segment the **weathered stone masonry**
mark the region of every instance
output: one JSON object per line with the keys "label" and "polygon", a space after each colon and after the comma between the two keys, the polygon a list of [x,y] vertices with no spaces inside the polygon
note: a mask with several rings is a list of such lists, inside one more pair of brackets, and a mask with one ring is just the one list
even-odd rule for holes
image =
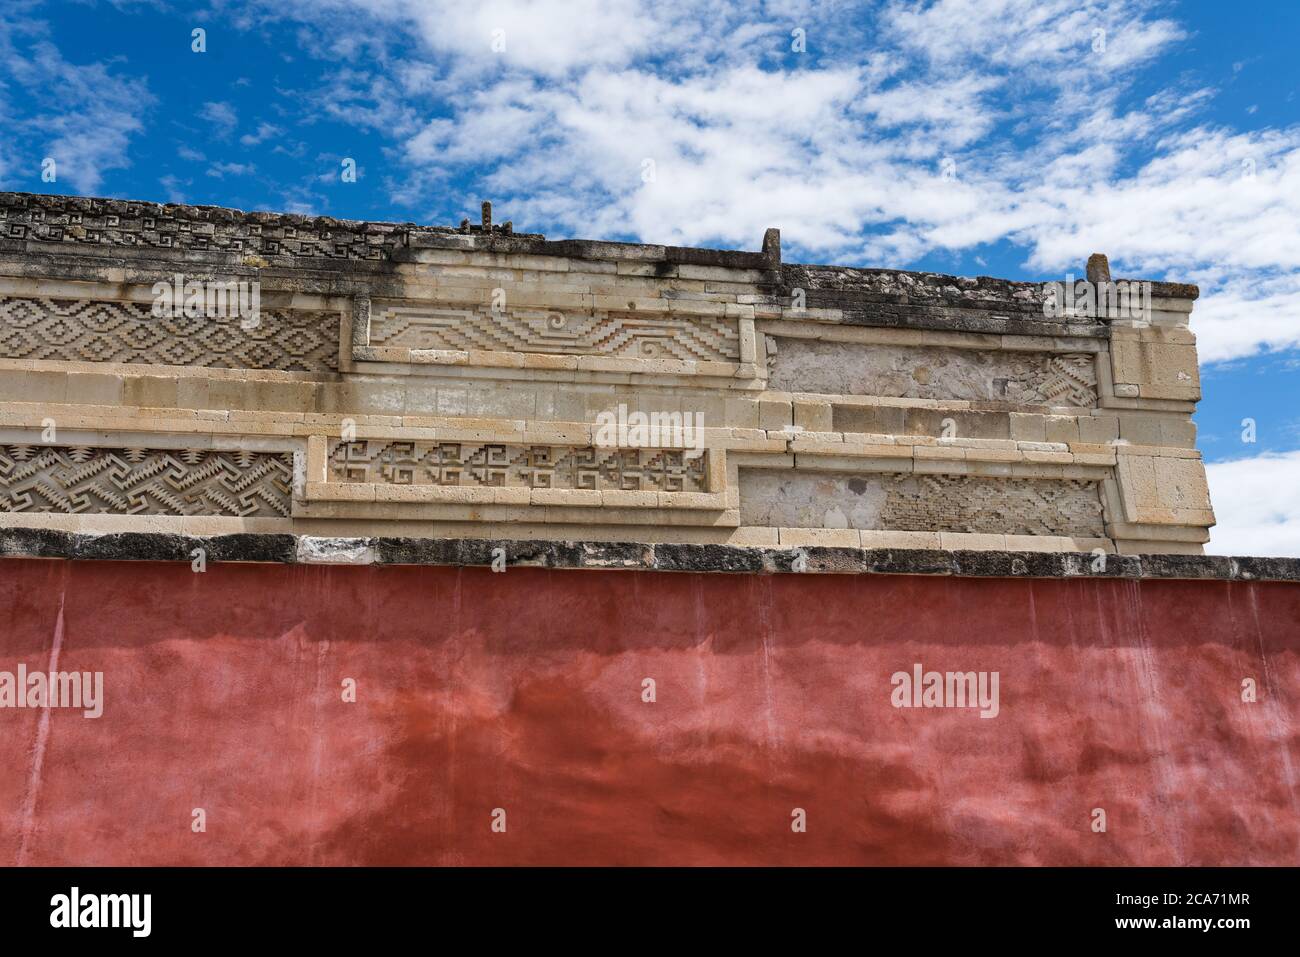
{"label": "weathered stone masonry", "polygon": [[[1155,282],[1150,320],[1048,319],[1033,283],[783,263],[775,229],[757,253],[575,240],[555,242],[500,226],[426,227],[82,198],[0,193],[0,523],[81,533],[154,532],[207,536],[255,532],[312,536],[570,540],[751,546],[1199,553],[1213,519],[1191,416],[1200,393],[1190,315],[1196,287]],[[154,317],[154,283],[187,280],[260,284],[258,322],[220,315]],[[702,415],[701,447],[603,448],[597,416],[624,411]]]}

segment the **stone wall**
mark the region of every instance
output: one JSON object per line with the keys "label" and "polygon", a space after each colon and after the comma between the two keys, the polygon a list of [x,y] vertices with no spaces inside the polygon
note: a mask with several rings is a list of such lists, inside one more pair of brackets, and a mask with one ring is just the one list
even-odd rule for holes
{"label": "stone wall", "polygon": [[[0,524],[81,532],[164,531],[201,536],[240,533],[713,543],[766,547],[921,547],[1199,553],[1213,519],[1191,419],[1199,393],[1194,337],[1187,327],[1196,287],[1153,283],[1150,315],[1140,319],[1050,318],[1034,283],[783,263],[775,229],[754,252],[573,240],[555,242],[505,226],[431,227],[104,200],[5,193],[0,206]],[[257,285],[257,317],[203,310],[157,315],[159,284]],[[636,432],[647,420],[695,425],[689,436]]]}

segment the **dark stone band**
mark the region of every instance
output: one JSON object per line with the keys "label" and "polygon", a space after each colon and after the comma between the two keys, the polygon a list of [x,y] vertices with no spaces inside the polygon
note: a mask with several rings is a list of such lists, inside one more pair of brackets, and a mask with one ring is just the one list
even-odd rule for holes
{"label": "dark stone band", "polygon": [[[1153,554],[1107,555],[1098,568],[1095,553],[1075,553],[815,547],[769,549],[713,544],[644,544],[619,542],[390,538],[336,538],[279,534],[237,534],[203,537],[153,533],[88,534],[36,528],[0,528],[0,558],[135,561],[194,561],[196,549],[202,549],[205,562],[260,562],[265,563],[490,566],[501,548],[510,567],[759,574],[792,573],[949,575],[967,577],[1175,579],[1239,581],[1300,581],[1300,559]],[[327,556],[331,548],[363,553],[365,559],[331,561]]]}

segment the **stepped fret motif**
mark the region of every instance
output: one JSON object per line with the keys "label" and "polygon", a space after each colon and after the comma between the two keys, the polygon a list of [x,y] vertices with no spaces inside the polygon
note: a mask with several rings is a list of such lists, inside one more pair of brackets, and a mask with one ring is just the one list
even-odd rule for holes
{"label": "stepped fret motif", "polygon": [[1097,403],[1096,378],[1094,357],[1089,354],[1056,354],[1049,357],[1036,381],[1027,382],[1026,386],[1043,397],[1048,405],[1059,406],[1095,407]]}
{"label": "stepped fret motif", "polygon": [[1098,483],[1079,480],[1008,479],[955,475],[893,475],[886,484],[886,497],[883,510],[883,528],[902,530],[1101,537],[1104,533]]}
{"label": "stepped fret motif", "polygon": [[0,234],[9,239],[86,246],[108,246],[160,250],[206,250],[311,262],[321,260],[386,260],[397,247],[405,246],[408,232],[439,231],[395,224],[357,222],[291,214],[249,212],[179,205],[49,196],[33,197],[12,193],[0,193]]}
{"label": "stepped fret motif", "polygon": [[268,453],[247,451],[169,450],[36,445],[0,447],[0,513],[65,513],[251,517],[281,518],[289,516],[293,466],[292,453]]}
{"label": "stepped fret motif", "polygon": [[674,449],[603,448],[588,446],[519,445],[484,443],[392,441],[363,441],[333,443],[329,458],[329,480],[335,482],[476,487],[509,487],[596,490],[630,490],[676,492],[708,492],[706,452]]}
{"label": "stepped fret motif", "polygon": [[399,306],[371,307],[370,346],[441,350],[483,350],[717,361],[739,361],[739,337],[735,322],[664,315],[612,314],[602,311],[589,314],[553,310],[516,308],[495,311],[475,303],[435,308]]}

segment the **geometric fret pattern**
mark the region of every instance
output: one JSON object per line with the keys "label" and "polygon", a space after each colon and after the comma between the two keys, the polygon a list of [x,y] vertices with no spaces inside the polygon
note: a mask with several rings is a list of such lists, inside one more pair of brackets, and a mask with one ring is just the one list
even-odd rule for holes
{"label": "geometric fret pattern", "polygon": [[735,320],[725,321],[711,318],[627,313],[617,314],[518,308],[495,310],[476,304],[440,307],[372,305],[369,342],[370,346],[441,350],[477,350],[717,361],[738,361],[740,352],[738,326]]}
{"label": "geometric fret pattern", "polygon": [[310,264],[331,260],[388,260],[396,248],[406,245],[407,233],[450,233],[450,229],[399,224],[358,222],[300,215],[96,199],[0,193],[0,235],[6,239],[83,246],[125,247],[142,250],[206,250]]}
{"label": "geometric fret pattern", "polygon": [[1096,481],[885,472],[830,472],[808,473],[770,469],[740,469],[741,524],[758,526],[800,528],[843,528],[867,530],[999,534],[1102,538],[1105,534],[1099,485]]}
{"label": "geometric fret pattern", "polygon": [[1104,533],[1103,515],[1098,482],[1080,480],[1020,479],[951,475],[911,475],[896,473],[885,484],[886,492],[881,528],[896,530],[1102,537]]}
{"label": "geometric fret pattern", "polygon": [[336,372],[339,343],[339,313],[295,310],[258,310],[256,326],[245,330],[240,316],[153,316],[151,303],[46,298],[0,297],[0,358],[131,363],[217,368],[317,372]]}
{"label": "geometric fret pattern", "polygon": [[677,449],[608,448],[587,446],[526,445],[520,444],[364,440],[334,442],[328,459],[329,481],[346,483],[595,490],[637,490],[671,492],[707,492],[706,452]]}
{"label": "geometric fret pattern", "polygon": [[1046,400],[1041,404],[1056,406],[1095,407],[1097,403],[1095,360],[1091,354],[1052,354],[1045,364],[1041,374],[1033,384],[1033,389]]}
{"label": "geometric fret pattern", "polygon": [[0,446],[0,513],[127,514],[180,516],[289,517],[293,473],[293,453],[275,452],[140,449],[72,446]]}

